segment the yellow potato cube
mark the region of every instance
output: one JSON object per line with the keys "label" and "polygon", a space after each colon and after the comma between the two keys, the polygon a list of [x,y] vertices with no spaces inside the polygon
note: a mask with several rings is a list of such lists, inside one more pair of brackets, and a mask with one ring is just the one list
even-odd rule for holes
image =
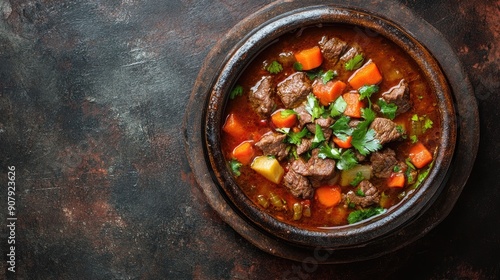
{"label": "yellow potato cube", "polygon": [[252,161],[251,168],[260,174],[273,183],[278,184],[281,180],[284,174],[284,170],[276,159],[268,156],[258,156]]}

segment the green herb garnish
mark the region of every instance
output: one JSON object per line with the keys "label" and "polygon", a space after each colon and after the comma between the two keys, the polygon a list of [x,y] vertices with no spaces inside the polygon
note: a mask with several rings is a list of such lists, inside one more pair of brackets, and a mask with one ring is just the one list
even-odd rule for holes
{"label": "green herb garnish", "polygon": [[239,161],[235,159],[231,159],[229,162],[229,163],[231,170],[236,177],[240,176],[241,175],[240,168],[243,165]]}
{"label": "green herb garnish", "polygon": [[230,93],[230,99],[233,99],[237,97],[237,96],[241,96],[243,93],[243,87],[240,85],[238,85],[234,87]]}
{"label": "green herb garnish", "polygon": [[392,120],[395,118],[397,109],[398,109],[397,105],[392,103],[388,103],[383,99],[379,99],[377,103],[380,108],[381,113],[386,117]]}
{"label": "green herb garnish", "polygon": [[359,68],[362,66],[364,59],[363,55],[361,54],[357,54],[356,56],[345,63],[345,69],[349,71],[351,71]]}
{"label": "green herb garnish", "polygon": [[266,69],[269,73],[274,74],[280,73],[283,69],[282,65],[277,61],[275,61],[277,60],[273,61],[268,65],[267,65]]}
{"label": "green herb garnish", "polygon": [[378,207],[374,207],[376,208],[369,208],[357,210],[355,211],[350,213],[347,219],[350,225],[351,224],[356,223],[363,220],[371,217],[376,215],[384,213],[386,211],[384,208]]}

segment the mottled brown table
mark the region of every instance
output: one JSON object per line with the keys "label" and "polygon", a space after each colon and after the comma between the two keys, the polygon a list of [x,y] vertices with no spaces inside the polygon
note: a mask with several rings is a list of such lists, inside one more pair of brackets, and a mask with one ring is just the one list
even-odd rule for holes
{"label": "mottled brown table", "polygon": [[[0,0],[0,245],[2,257],[0,278],[39,279],[281,279],[284,275],[291,279],[500,279],[500,203],[500,79],[500,2],[491,0],[426,1],[400,1],[443,34],[461,61],[473,87],[479,108],[481,136],[478,155],[471,175],[454,209],[444,221],[422,238],[401,250],[374,260],[348,264],[328,265],[312,265],[278,258],[257,249],[226,224],[208,204],[193,175],[186,159],[183,135],[183,117],[194,82],[206,56],[219,39],[238,22],[272,1],[224,1],[220,0],[180,1],[145,0],[87,1]],[[15,240],[15,274],[8,271],[12,245],[8,240]],[[8,197],[15,198],[15,208],[8,209]],[[15,193],[8,193],[9,182],[15,182]],[[9,167],[15,170],[15,178],[9,178]],[[6,226],[15,223],[15,230]]]}

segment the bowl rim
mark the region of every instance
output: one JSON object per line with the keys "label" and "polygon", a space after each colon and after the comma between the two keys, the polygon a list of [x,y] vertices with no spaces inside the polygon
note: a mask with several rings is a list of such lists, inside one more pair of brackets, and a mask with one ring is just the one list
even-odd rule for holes
{"label": "bowl rim", "polygon": [[[203,135],[205,156],[212,169],[211,175],[232,207],[253,225],[271,235],[300,246],[319,246],[329,248],[360,246],[376,238],[386,235],[410,222],[426,211],[445,186],[448,171],[454,151],[456,138],[456,123],[452,95],[446,79],[437,62],[423,45],[407,32],[393,22],[375,14],[355,9],[321,5],[302,8],[278,15],[257,27],[240,40],[229,53],[222,69],[213,84],[212,90],[208,96],[203,116],[205,131]],[[265,47],[283,34],[305,26],[313,26],[320,24],[346,24],[374,30],[406,51],[421,69],[438,96],[441,122],[443,129],[435,163],[426,180],[420,185],[418,190],[409,195],[396,207],[389,208],[385,213],[352,225],[336,227],[332,230],[307,230],[277,220],[254,204],[239,188],[227,168],[219,147],[222,116],[227,99],[228,92],[247,64]],[[430,74],[423,69],[431,70]]]}

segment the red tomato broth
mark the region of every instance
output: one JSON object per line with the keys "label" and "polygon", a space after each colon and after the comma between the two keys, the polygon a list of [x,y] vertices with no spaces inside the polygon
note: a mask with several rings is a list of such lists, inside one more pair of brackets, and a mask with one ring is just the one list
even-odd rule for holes
{"label": "red tomato broth", "polygon": [[[433,121],[433,126],[418,136],[418,140],[426,146],[432,153],[436,152],[441,126],[436,96],[427,84],[416,64],[403,50],[382,36],[371,33],[362,34],[353,27],[341,25],[337,26],[311,27],[297,32],[284,35],[275,43],[262,52],[252,61],[239,78],[236,84],[241,85],[244,90],[243,95],[228,101],[225,109],[224,116],[232,113],[237,115],[244,123],[245,130],[249,133],[244,139],[236,139],[222,131],[221,145],[224,156],[227,160],[231,160],[231,151],[243,141],[251,140],[258,141],[261,135],[274,129],[270,118],[263,118],[254,112],[248,101],[247,95],[250,89],[265,75],[270,73],[264,69],[265,65],[279,58],[280,54],[292,54],[298,51],[316,46],[323,35],[334,36],[350,44],[354,42],[360,45],[365,55],[365,62],[369,59],[376,63],[384,80],[378,85],[380,90],[371,97],[372,102],[376,103],[382,93],[397,85],[402,77],[408,82],[412,107],[409,111],[398,115],[393,121],[405,127],[407,132],[411,132],[413,115],[424,116]],[[293,213],[292,206],[295,202],[306,201],[295,197],[281,184],[274,184],[255,172],[247,165],[240,169],[241,175],[236,177],[235,180],[244,193],[258,206],[279,220],[303,228],[333,227],[347,225],[347,215],[354,210],[341,203],[333,207],[327,208],[320,206],[313,198],[309,199],[311,203],[311,217],[303,217],[299,220],[292,220]],[[385,185],[387,179],[373,178],[369,180],[377,187],[383,196],[382,200],[385,208],[389,208],[396,205],[407,195],[415,190],[412,186],[406,186],[402,188],[390,188]],[[270,204],[265,210],[257,201],[257,195],[269,196],[270,191],[279,196],[286,202],[286,211],[276,209]],[[406,161],[412,142],[409,138],[401,141],[390,142],[383,146],[394,150],[399,161]],[[283,71],[272,75],[274,85],[296,71],[293,67],[293,59],[282,59]],[[333,80],[340,80],[347,84],[346,92],[352,89],[346,81],[354,71],[339,71],[338,76]],[[277,105],[276,110],[285,108],[280,99],[275,93],[273,99]],[[328,61],[324,61],[320,68],[327,70],[333,68]],[[280,162],[281,166],[288,172],[289,163],[285,160]],[[342,188],[343,193],[357,188],[348,186]],[[262,151],[256,148],[256,155],[262,155]]]}

